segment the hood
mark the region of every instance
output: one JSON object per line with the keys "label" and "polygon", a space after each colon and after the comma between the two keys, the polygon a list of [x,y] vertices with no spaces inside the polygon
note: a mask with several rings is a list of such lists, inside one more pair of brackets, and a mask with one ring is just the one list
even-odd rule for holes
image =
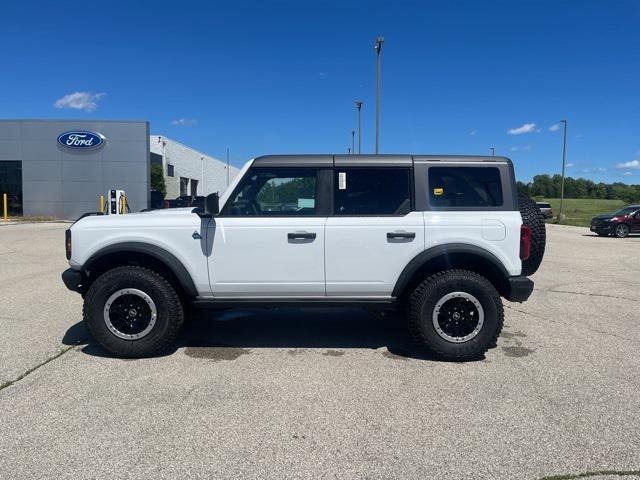
{"label": "hood", "polygon": [[[183,207],[179,208],[170,208],[150,210],[149,211],[132,213],[132,215],[169,215],[179,213],[185,214],[188,213],[192,213],[195,207]],[[131,214],[126,214],[129,215]]]}
{"label": "hood", "polygon": [[592,220],[609,220],[615,218],[615,215],[609,214],[602,214],[604,215],[600,215],[592,217]]}

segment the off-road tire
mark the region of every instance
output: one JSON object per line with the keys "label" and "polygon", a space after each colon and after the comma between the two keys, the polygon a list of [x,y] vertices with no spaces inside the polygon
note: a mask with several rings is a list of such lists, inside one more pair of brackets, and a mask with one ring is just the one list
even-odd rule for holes
{"label": "off-road tire", "polygon": [[[416,287],[410,296],[407,303],[407,318],[409,331],[416,343],[440,359],[451,361],[466,361],[480,358],[490,348],[495,345],[503,327],[504,313],[502,302],[496,288],[484,277],[472,271],[455,269],[443,271],[428,277]],[[466,292],[474,296],[480,303],[484,312],[484,323],[476,336],[463,343],[453,343],[440,336],[434,327],[432,318],[435,306],[440,299],[447,294],[456,291]]]}
{"label": "off-road tire", "polygon": [[[154,271],[139,266],[121,266],[108,271],[95,280],[87,292],[84,300],[83,313],[84,321],[95,340],[103,347],[116,356],[128,358],[146,357],[165,349],[174,341],[184,321],[184,314],[182,302],[175,290],[167,280]],[[157,318],[152,330],[146,335],[136,340],[129,340],[120,338],[111,332],[105,323],[104,314],[105,305],[109,297],[115,292],[126,288],[133,288],[141,290],[149,296],[155,304],[157,311]]]}
{"label": "off-road tire", "polygon": [[532,235],[531,240],[531,249],[529,258],[522,261],[522,275],[529,276],[536,272],[540,265],[544,256],[546,241],[546,232],[544,216],[535,201],[525,197],[519,196],[519,209],[524,223],[530,227]]}
{"label": "off-road tire", "polygon": [[629,226],[625,224],[622,223],[615,226],[614,227],[613,231],[613,235],[618,238],[624,238],[628,236],[630,232]]}

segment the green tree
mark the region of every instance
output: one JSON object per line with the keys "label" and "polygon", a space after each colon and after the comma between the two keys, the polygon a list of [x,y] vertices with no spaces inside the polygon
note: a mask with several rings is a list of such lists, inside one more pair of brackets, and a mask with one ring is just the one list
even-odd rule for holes
{"label": "green tree", "polygon": [[164,198],[166,195],[166,188],[164,176],[163,169],[162,165],[158,164],[152,164],[150,170],[151,190],[161,191]]}

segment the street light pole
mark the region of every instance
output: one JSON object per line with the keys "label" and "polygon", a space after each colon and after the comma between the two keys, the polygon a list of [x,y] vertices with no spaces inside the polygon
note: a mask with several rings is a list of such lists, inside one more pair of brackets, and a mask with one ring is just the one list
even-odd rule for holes
{"label": "street light pole", "polygon": [[490,149],[492,152],[492,156],[495,156],[495,147],[490,147]]}
{"label": "street light pole", "polygon": [[230,169],[229,162],[229,147],[227,147],[226,152],[226,185],[228,188],[229,184],[229,167]]}
{"label": "street light pole", "polygon": [[350,151],[354,153],[355,153],[355,130],[352,130],[351,133],[352,138],[351,147]]}
{"label": "street light pole", "polygon": [[[204,171],[204,157],[205,156],[201,155],[201,169],[202,181],[201,190],[203,197],[205,194],[205,190]],[[197,188],[196,190],[196,196],[197,194]]]}
{"label": "street light pole", "polygon": [[378,154],[379,152],[379,132],[380,110],[381,82],[381,53],[382,45],[384,42],[384,37],[377,37],[375,47],[376,52],[377,56],[376,63],[376,115],[375,138],[375,153]]}
{"label": "street light pole", "polygon": [[568,126],[567,124],[567,120],[561,120],[560,123],[563,123],[564,127],[563,144],[562,167],[560,205],[559,213],[557,219],[558,223],[562,222],[564,218],[563,209],[564,191],[565,177],[566,155],[567,131]]}
{"label": "street light pole", "polygon": [[360,155],[360,149],[362,146],[362,127],[360,121],[360,110],[362,110],[362,103],[360,100],[356,100],[356,108],[358,111],[358,155]]}
{"label": "street light pole", "polygon": [[363,103],[362,101],[356,101],[355,103],[358,113],[357,112],[358,136],[358,154],[361,154],[361,110]]}

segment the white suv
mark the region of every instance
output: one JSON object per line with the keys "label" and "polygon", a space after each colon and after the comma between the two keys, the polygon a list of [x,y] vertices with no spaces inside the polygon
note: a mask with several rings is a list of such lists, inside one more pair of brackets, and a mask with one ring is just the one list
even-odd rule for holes
{"label": "white suv", "polygon": [[242,306],[358,305],[367,308],[404,308],[411,332],[419,343],[443,359],[466,360],[480,356],[495,343],[504,322],[501,296],[518,303],[528,299],[534,283],[526,277],[538,269],[544,250],[544,222],[534,202],[517,198],[512,163],[507,158],[403,155],[281,155],[260,157],[248,162],[223,196],[208,195],[204,209],[170,209],[115,216],[85,215],[66,231],[67,256],[71,267],[62,274],[67,287],[84,295],[84,319],[96,340],[113,354],[131,357],[146,356],[166,347],[176,338],[189,304],[226,308]]}

